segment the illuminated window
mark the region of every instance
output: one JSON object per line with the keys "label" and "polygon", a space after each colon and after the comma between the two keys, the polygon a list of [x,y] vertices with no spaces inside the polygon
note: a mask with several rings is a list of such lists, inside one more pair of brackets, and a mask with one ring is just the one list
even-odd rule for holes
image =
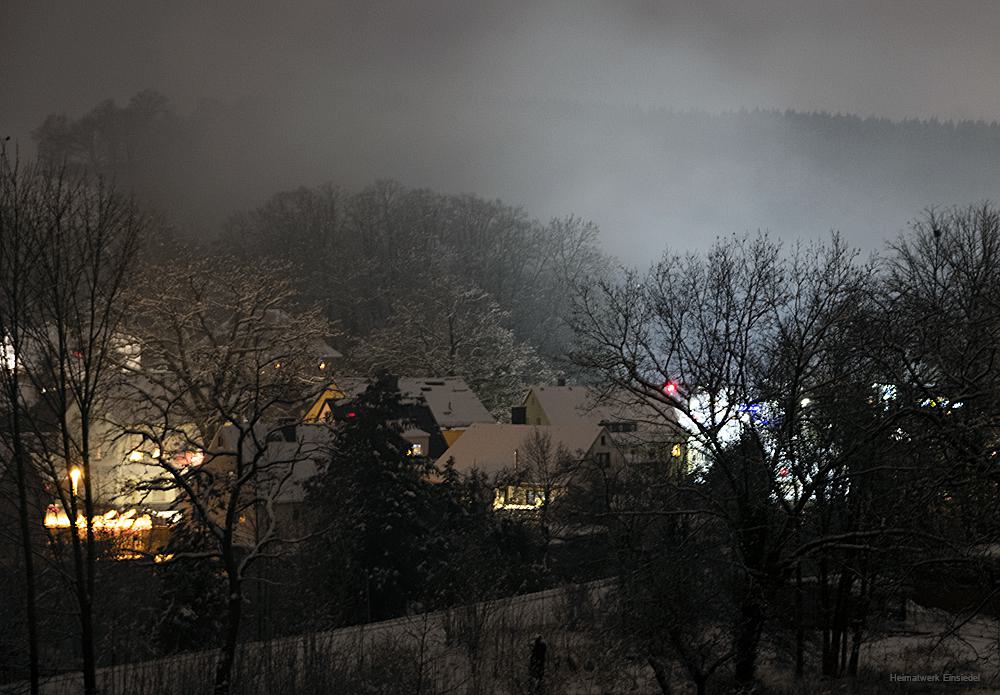
{"label": "illuminated window", "polygon": [[420,456],[423,452],[422,445],[418,443],[411,444],[410,453],[411,456]]}
{"label": "illuminated window", "polygon": [[680,458],[682,451],[681,445],[678,443],[673,445],[671,451],[671,455],[675,458]]}

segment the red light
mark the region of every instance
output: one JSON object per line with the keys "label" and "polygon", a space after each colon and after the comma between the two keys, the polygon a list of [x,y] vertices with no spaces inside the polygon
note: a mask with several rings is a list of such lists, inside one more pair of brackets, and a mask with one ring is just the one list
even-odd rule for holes
{"label": "red light", "polygon": [[662,391],[665,395],[672,396],[676,395],[678,390],[677,384],[672,381],[668,381],[662,386]]}
{"label": "red light", "polygon": [[350,418],[354,418],[357,415],[355,411],[349,411],[348,413],[347,411],[346,417]]}

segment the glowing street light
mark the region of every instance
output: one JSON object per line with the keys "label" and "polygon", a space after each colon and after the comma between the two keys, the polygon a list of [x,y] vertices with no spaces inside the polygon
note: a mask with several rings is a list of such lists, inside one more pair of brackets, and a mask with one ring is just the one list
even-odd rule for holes
{"label": "glowing street light", "polygon": [[678,392],[678,386],[676,382],[671,380],[667,380],[664,384],[661,389],[664,394],[670,397],[676,396]]}
{"label": "glowing street light", "polygon": [[75,497],[77,495],[78,491],[79,482],[82,475],[82,471],[77,467],[72,467],[69,472],[69,476],[71,481],[71,487],[72,493]]}

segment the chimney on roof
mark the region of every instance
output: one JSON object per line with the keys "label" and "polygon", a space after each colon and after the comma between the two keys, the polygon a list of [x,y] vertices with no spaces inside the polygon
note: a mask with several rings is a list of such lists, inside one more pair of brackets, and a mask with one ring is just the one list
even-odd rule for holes
{"label": "chimney on roof", "polygon": [[559,377],[557,380],[557,386],[561,387],[566,386],[566,381],[565,377]]}
{"label": "chimney on roof", "polygon": [[511,409],[511,424],[521,425],[526,424],[526,406],[513,406]]}

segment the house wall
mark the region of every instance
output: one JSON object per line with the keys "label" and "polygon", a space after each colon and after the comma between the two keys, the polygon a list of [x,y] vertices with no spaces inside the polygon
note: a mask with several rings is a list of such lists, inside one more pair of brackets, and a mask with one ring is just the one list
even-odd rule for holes
{"label": "house wall", "polygon": [[550,425],[551,423],[535,394],[534,390],[529,392],[524,402],[526,418],[525,424],[532,425]]}
{"label": "house wall", "polygon": [[587,453],[586,458],[598,462],[604,461],[607,465],[617,467],[625,463],[625,458],[622,450],[615,439],[607,430],[602,430],[600,434],[593,444],[591,448]]}
{"label": "house wall", "polygon": [[453,428],[451,429],[443,430],[442,434],[446,442],[448,447],[452,446],[462,435],[465,431],[465,428]]}

